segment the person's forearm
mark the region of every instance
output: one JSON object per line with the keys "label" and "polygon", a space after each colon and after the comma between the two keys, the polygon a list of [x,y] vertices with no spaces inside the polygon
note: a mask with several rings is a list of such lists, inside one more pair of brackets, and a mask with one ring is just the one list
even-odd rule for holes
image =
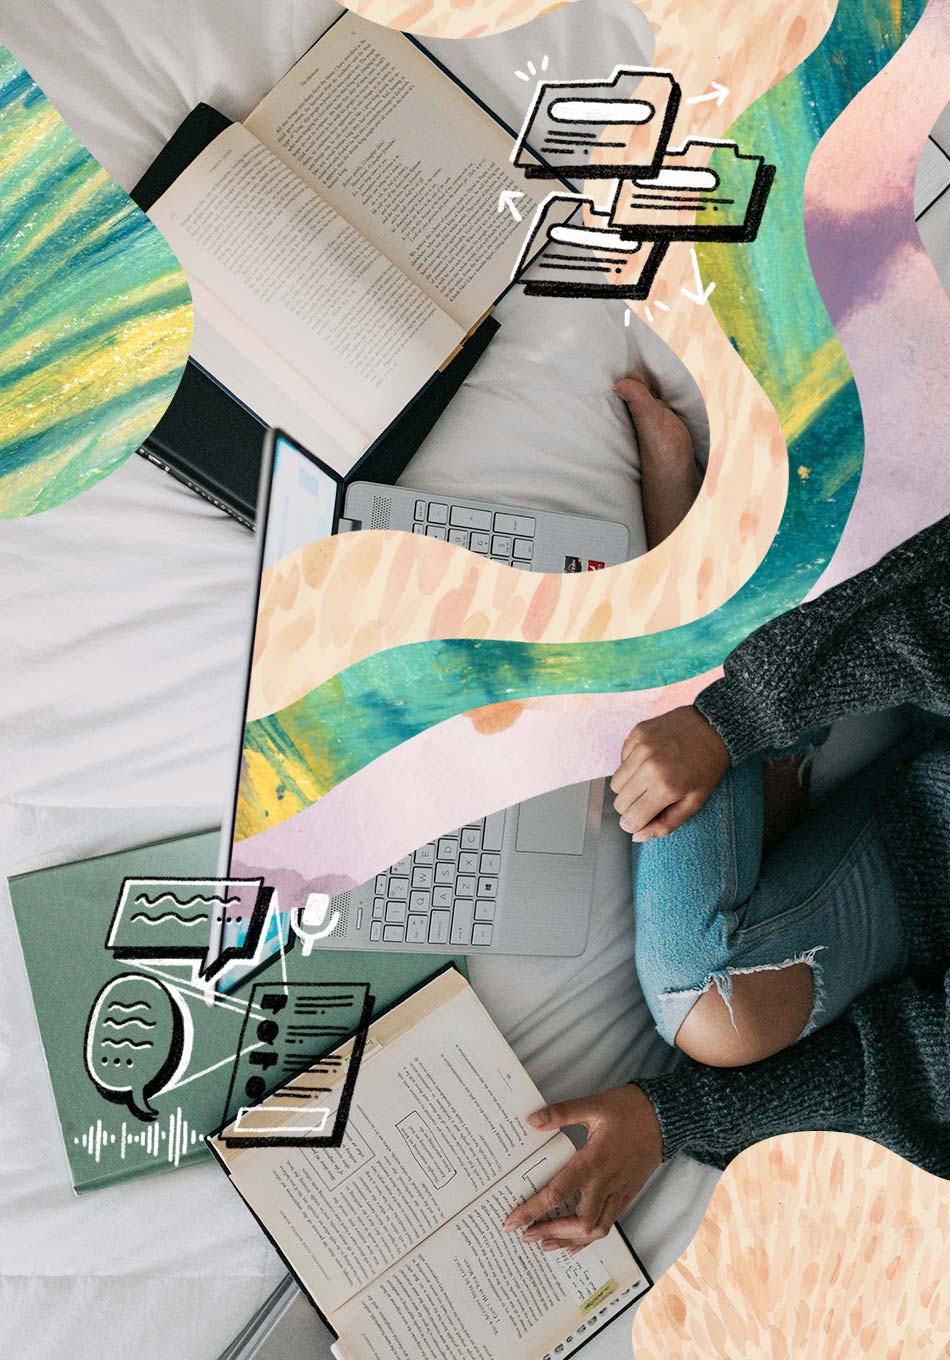
{"label": "person's forearm", "polygon": [[725,662],[724,675],[696,699],[696,706],[718,732],[735,762],[761,750],[785,748],[804,732],[852,714],[912,703],[939,713],[950,712],[950,518],[921,533],[868,570],[814,600],[762,626],[732,652]]}

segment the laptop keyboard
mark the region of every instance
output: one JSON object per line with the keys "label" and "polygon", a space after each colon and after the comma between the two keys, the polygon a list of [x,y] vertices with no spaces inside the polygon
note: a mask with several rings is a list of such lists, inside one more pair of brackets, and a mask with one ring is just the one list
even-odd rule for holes
{"label": "laptop keyboard", "polygon": [[416,498],[414,505],[413,532],[446,541],[497,561],[530,570],[533,559],[536,519],[525,513],[495,512],[452,503],[444,499]]}
{"label": "laptop keyboard", "polygon": [[[493,937],[505,814],[498,812],[429,843],[376,876],[369,928],[370,942],[445,947],[490,947]],[[445,498],[416,497],[414,504],[413,532],[445,541],[523,570],[532,570],[537,519],[526,513],[496,512],[455,503]]]}
{"label": "laptop keyboard", "polygon": [[501,811],[415,850],[375,878],[369,933],[371,942],[405,943],[413,945],[490,946],[492,942],[505,815]]}

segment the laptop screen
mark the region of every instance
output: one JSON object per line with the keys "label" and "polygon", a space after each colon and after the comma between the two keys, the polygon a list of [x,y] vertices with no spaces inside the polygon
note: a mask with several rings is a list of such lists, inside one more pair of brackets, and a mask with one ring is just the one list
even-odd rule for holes
{"label": "laptop screen", "polygon": [[282,434],[276,434],[274,441],[273,461],[270,470],[270,484],[264,528],[264,543],[261,570],[265,570],[290,553],[308,544],[328,537],[335,531],[339,482],[308,454]]}
{"label": "laptop screen", "polygon": [[[296,550],[334,534],[342,506],[342,479],[313,455],[276,430],[268,436],[270,458],[265,450],[257,523],[262,538],[253,593],[253,618],[248,645],[248,664],[234,766],[234,781],[222,831],[219,873],[224,878],[230,873],[239,785],[243,761],[243,741],[253,674],[255,639],[263,573]],[[221,988],[231,990],[287,944],[290,913],[278,909],[268,923],[256,958],[245,967],[231,967]],[[225,927],[227,938],[221,941],[222,946],[239,946],[246,924],[237,918]]]}

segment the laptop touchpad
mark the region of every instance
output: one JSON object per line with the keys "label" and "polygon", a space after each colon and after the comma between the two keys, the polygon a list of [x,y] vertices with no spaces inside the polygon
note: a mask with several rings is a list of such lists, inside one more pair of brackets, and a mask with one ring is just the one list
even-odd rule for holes
{"label": "laptop touchpad", "polygon": [[518,852],[576,855],[583,855],[591,784],[583,782],[544,794],[520,803],[515,847]]}

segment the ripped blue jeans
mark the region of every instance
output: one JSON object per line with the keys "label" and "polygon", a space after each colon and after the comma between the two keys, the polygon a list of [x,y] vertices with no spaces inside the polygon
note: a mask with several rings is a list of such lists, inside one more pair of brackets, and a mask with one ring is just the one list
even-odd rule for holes
{"label": "ripped blue jeans", "polygon": [[730,769],[702,809],[672,835],[633,847],[637,971],[658,1031],[670,1044],[698,997],[715,986],[731,1011],[732,976],[806,962],[812,969],[814,997],[811,1015],[799,1038],[838,1017],[859,994],[906,967],[906,947],[888,855],[879,826],[878,798],[898,759],[889,751],[822,802],[768,855],[763,857],[763,762],[806,750],[823,731],[786,752],[753,757]]}

